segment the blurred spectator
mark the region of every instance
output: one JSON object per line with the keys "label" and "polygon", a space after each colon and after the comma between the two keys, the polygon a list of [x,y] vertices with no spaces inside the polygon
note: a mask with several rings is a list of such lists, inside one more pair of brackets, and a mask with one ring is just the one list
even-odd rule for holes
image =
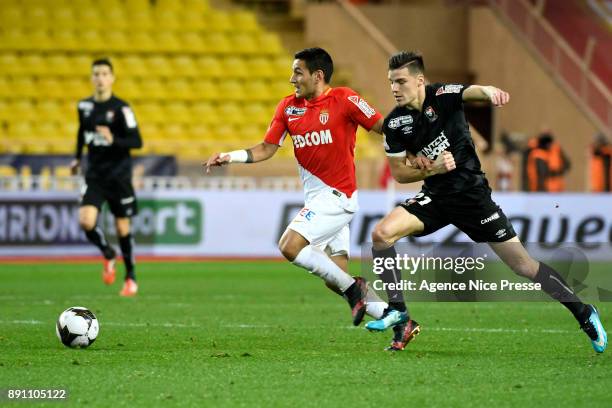
{"label": "blurred spectator", "polygon": [[612,173],[611,160],[612,162],[612,146],[604,134],[600,133],[594,136],[594,141],[591,147],[590,166],[591,191],[596,192],[608,192],[612,191],[611,185]]}
{"label": "blurred spectator", "polygon": [[533,150],[537,148],[538,142],[538,137],[532,137],[527,140],[524,147],[523,151],[521,164],[522,168],[522,176],[521,191],[530,191],[529,181],[529,169],[528,162],[530,155]]}
{"label": "blurred spectator", "polygon": [[528,146],[527,167],[526,171],[528,179],[528,191],[537,191],[560,192],[565,190],[564,176],[570,169],[570,161],[558,142],[554,140],[554,136],[549,132],[544,132],[535,139],[529,141]]}
{"label": "blurred spectator", "polygon": [[[496,145],[495,152],[496,178],[496,188],[500,191],[508,191],[515,190],[517,187],[513,180],[516,176],[516,170],[517,166],[525,171],[528,152],[528,139],[525,134],[518,132],[510,132],[503,130],[500,136],[499,141]],[[527,176],[523,173],[523,185],[518,187],[527,191]],[[519,164],[519,156],[523,157],[523,161]]]}

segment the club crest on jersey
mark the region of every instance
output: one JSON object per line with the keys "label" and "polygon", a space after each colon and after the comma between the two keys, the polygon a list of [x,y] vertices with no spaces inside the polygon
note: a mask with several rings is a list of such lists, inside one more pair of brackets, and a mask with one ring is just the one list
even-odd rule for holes
{"label": "club crest on jersey", "polygon": [[285,110],[285,114],[288,116],[303,116],[308,108],[300,108],[293,106],[287,106]]}
{"label": "club crest on jersey", "polygon": [[430,106],[428,106],[425,110],[425,115],[430,122],[434,122],[437,118],[438,117],[436,113],[432,107]]}
{"label": "club crest on jersey", "polygon": [[319,117],[320,123],[324,125],[328,122],[329,118],[329,113],[327,110],[323,110],[322,112],[321,110]]}
{"label": "club crest on jersey", "polygon": [[111,122],[113,121],[114,117],[114,111],[110,110],[106,112],[106,121],[110,123]]}

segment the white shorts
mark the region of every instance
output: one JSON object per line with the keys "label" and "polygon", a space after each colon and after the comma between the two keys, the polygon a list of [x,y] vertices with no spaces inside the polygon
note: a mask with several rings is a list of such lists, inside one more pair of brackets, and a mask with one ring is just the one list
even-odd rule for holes
{"label": "white shorts", "polygon": [[311,244],[327,252],[332,256],[349,254],[350,240],[349,224],[358,208],[357,201],[357,193],[355,192],[350,199],[344,194],[332,189],[326,189],[318,194],[300,210],[298,214],[287,227],[303,236]]}

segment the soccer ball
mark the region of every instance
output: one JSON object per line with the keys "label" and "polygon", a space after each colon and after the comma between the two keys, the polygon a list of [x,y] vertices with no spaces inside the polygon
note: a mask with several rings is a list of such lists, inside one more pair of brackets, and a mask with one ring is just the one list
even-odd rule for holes
{"label": "soccer ball", "polygon": [[97,318],[91,311],[84,307],[77,307],[67,308],[59,317],[56,324],[56,333],[61,342],[68,347],[78,347],[85,348],[92,344],[95,340],[99,331],[99,324]]}

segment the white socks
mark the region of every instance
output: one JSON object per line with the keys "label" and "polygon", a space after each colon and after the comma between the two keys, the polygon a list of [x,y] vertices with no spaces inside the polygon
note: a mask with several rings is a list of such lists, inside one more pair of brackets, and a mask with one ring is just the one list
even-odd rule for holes
{"label": "white socks", "polygon": [[331,260],[327,254],[320,249],[310,245],[302,249],[292,263],[303,268],[314,274],[344,292],[355,282],[354,278],[349,275]]}
{"label": "white socks", "polygon": [[366,298],[366,314],[377,320],[382,318],[384,311],[389,305],[381,299],[376,293],[376,292],[369,287],[368,286],[368,290]]}
{"label": "white socks", "polygon": [[[303,268],[320,277],[326,282],[338,288],[344,293],[353,283],[355,279],[345,272],[332,261],[327,254],[318,248],[308,245],[302,249],[292,263]],[[388,306],[374,291],[369,288],[366,299],[366,313],[375,319],[380,319],[384,311]]]}

